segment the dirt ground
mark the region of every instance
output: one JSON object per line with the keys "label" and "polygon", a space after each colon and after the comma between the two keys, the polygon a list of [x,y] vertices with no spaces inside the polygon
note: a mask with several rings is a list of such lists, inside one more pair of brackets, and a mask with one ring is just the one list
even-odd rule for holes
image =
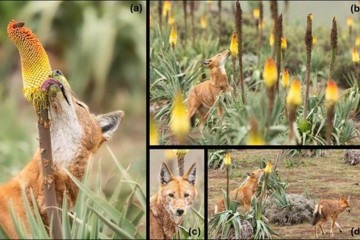
{"label": "dirt ground", "polygon": [[[321,157],[292,157],[285,153],[281,155],[277,163],[277,168],[279,172],[280,178],[288,183],[287,193],[295,193],[309,196],[317,202],[320,199],[338,199],[342,195],[348,196],[351,195],[350,205],[351,205],[351,213],[344,212],[339,216],[338,222],[345,232],[341,233],[335,228],[335,239],[360,239],[360,236],[351,236],[351,229],[360,228],[360,220],[359,216],[360,210],[360,179],[359,175],[360,169],[360,165],[352,166],[344,164],[343,158],[344,150],[322,150],[325,156]],[[242,150],[232,152],[232,168],[230,172],[230,190],[235,189],[241,182],[246,177],[246,173],[259,168],[261,159],[275,161],[276,157],[280,150]],[[217,170],[209,169],[208,174],[208,201],[209,207],[208,212],[210,217],[216,199],[222,196],[221,188],[226,189],[226,175],[225,170]],[[275,238],[300,239],[309,239],[314,237],[313,229],[310,223],[306,223],[289,226],[279,226],[271,225],[272,229],[280,236]],[[324,227],[326,234],[325,236],[319,235],[320,238],[329,239],[330,223],[328,222]]]}

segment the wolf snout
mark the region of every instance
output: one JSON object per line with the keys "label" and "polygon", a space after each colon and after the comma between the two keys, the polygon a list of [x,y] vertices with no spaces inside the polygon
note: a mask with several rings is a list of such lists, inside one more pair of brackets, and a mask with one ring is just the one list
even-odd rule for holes
{"label": "wolf snout", "polygon": [[351,212],[351,209],[349,208],[345,210],[349,213]]}
{"label": "wolf snout", "polygon": [[184,214],[184,210],[179,208],[176,210],[176,212],[178,216],[182,216]]}

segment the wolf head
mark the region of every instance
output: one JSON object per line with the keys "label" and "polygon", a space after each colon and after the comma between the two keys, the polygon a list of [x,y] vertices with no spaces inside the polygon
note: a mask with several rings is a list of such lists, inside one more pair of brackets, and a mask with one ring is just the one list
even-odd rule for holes
{"label": "wolf head", "polygon": [[182,176],[174,176],[166,164],[162,162],[159,179],[160,181],[160,187],[161,199],[165,208],[170,215],[176,220],[182,219],[182,217],[192,205],[197,193],[195,186],[196,178],[196,163],[193,164],[186,173]]}
{"label": "wolf head", "polygon": [[110,138],[118,127],[124,115],[123,111],[116,111],[102,115],[96,116],[90,113],[88,106],[76,98],[72,92],[65,78],[59,70],[54,70],[52,77],[44,82],[41,90],[48,91],[50,128],[53,157],[54,164],[65,166],[80,158],[84,159],[89,159],[92,154],[95,153],[102,143]]}

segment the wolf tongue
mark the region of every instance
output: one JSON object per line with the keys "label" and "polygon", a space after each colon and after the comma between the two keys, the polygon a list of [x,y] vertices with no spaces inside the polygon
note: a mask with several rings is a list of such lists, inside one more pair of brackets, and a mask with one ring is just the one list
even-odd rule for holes
{"label": "wolf tongue", "polygon": [[47,91],[48,89],[51,85],[55,85],[60,86],[60,83],[54,79],[51,78],[42,83],[41,88],[42,91]]}

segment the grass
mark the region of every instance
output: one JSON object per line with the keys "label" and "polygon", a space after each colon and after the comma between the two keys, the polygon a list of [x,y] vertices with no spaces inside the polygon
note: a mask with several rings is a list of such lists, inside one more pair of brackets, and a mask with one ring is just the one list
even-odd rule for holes
{"label": "grass", "polygon": [[[353,166],[345,165],[342,158],[345,150],[322,150],[325,155],[322,157],[319,156],[313,157],[302,156],[298,154],[295,156],[281,155],[276,165],[281,179],[289,184],[286,189],[286,194],[293,193],[300,194],[308,197],[316,202],[321,199],[338,199],[342,195],[346,196],[351,195],[351,200],[352,212],[349,214],[345,212],[340,215],[338,220],[344,231],[342,234],[337,231],[335,233],[335,238],[353,238],[350,234],[351,227],[358,227],[359,223],[357,216],[357,210],[360,206],[357,200],[360,196],[357,191],[358,187],[358,177],[359,165]],[[237,188],[245,176],[244,174],[258,168],[263,159],[274,161],[280,150],[241,150],[232,152],[233,162],[239,165],[231,170],[230,190]],[[221,188],[226,189],[226,180],[224,170],[217,170],[209,169],[208,182],[208,190],[209,204],[208,215],[212,215],[214,203],[222,194]],[[278,234],[278,238],[284,239],[308,239],[313,238],[313,230],[310,223],[304,223],[295,225],[282,227],[270,224],[272,230]],[[290,160],[303,163],[290,168],[287,166],[285,160]],[[325,229],[329,235],[330,225],[329,222],[325,225]],[[328,234],[322,238],[330,238]],[[305,155],[308,150],[302,151]]]}
{"label": "grass", "polygon": [[[239,96],[234,96],[231,88],[229,94],[223,94],[219,99],[226,98],[226,103],[218,99],[208,113],[209,118],[203,130],[196,127],[189,132],[187,143],[197,145],[246,145],[251,131],[250,122],[254,117],[258,122],[260,136],[264,139],[265,143],[274,145],[281,144],[326,145],[326,119],[325,92],[331,57],[329,33],[331,29],[331,17],[328,25],[317,26],[313,27],[313,34],[317,40],[312,49],[308,111],[304,111],[304,105],[299,106],[296,114],[295,129],[295,139],[289,142],[289,133],[288,120],[286,115],[285,100],[288,91],[281,87],[274,100],[274,105],[272,115],[268,116],[268,102],[262,76],[264,62],[271,54],[271,48],[267,40],[271,30],[270,21],[266,15],[266,24],[263,33],[263,47],[259,54],[257,33],[251,13],[253,8],[257,7],[257,2],[241,1],[243,12],[243,73],[245,80],[245,97],[252,100],[244,104]],[[201,63],[204,59],[211,57],[229,47],[231,37],[235,27],[233,14],[222,14],[222,40],[218,42],[218,29],[217,16],[208,11],[210,5],[205,2],[200,2],[195,17],[196,38],[193,45],[190,30],[185,34],[178,34],[178,42],[174,49],[170,48],[168,41],[170,26],[163,20],[163,25],[160,29],[157,11],[158,3],[153,1],[150,5],[151,22],[150,37],[150,105],[159,126],[160,142],[166,145],[179,144],[169,128],[170,110],[174,95],[179,88],[187,97],[192,86],[209,79],[209,70],[203,67]],[[359,111],[359,104],[360,96],[353,72],[353,64],[351,60],[351,49],[346,32],[347,28],[338,23],[338,42],[336,59],[333,68],[333,78],[341,90],[340,97],[336,105],[330,144],[338,145],[355,144],[359,142],[359,134],[356,117]],[[285,51],[285,60],[284,65],[289,69],[291,80],[300,79],[304,98],[306,71],[306,58],[304,38],[305,32],[306,14],[302,19],[298,21],[284,22],[283,34],[287,39],[288,47]],[[184,32],[184,24],[182,6],[182,2],[172,2],[172,12],[178,27],[178,33]],[[225,66],[230,85],[233,86],[232,73],[232,64],[230,60]],[[222,120],[217,117],[215,105],[221,105],[225,111]],[[201,29],[200,24],[201,15],[206,15],[207,25],[206,29]],[[223,11],[233,12],[233,3],[227,3],[222,6]],[[313,12],[314,16],[316,21],[317,12]],[[236,86],[238,94],[241,87]],[[239,69],[235,75],[240,76]]]}
{"label": "grass", "polygon": [[[140,185],[132,180],[132,177],[128,175],[128,170],[123,167],[113,155],[113,160],[117,171],[122,177],[111,194],[106,194],[101,188],[103,178],[100,171],[93,177],[90,171],[90,165],[88,165],[83,182],[72,176],[68,169],[63,169],[72,179],[80,189],[76,204],[73,209],[69,209],[65,197],[61,208],[62,228],[63,236],[68,239],[96,239],[100,238],[121,239],[145,239],[145,220],[146,198],[145,194]],[[14,213],[13,218],[19,238],[35,238],[50,239],[52,238],[46,230],[47,228],[42,222],[35,203],[35,199],[34,196],[30,202],[25,198],[24,199],[27,212],[31,213],[27,215],[30,228],[30,233],[26,232],[20,219]],[[96,179],[97,185],[93,190],[89,186],[92,178]],[[97,168],[101,168],[101,160],[97,163],[93,163]],[[31,205],[35,206],[33,215],[29,203],[32,202]],[[0,235],[1,238],[6,236]],[[25,193],[23,189],[23,197]]]}

